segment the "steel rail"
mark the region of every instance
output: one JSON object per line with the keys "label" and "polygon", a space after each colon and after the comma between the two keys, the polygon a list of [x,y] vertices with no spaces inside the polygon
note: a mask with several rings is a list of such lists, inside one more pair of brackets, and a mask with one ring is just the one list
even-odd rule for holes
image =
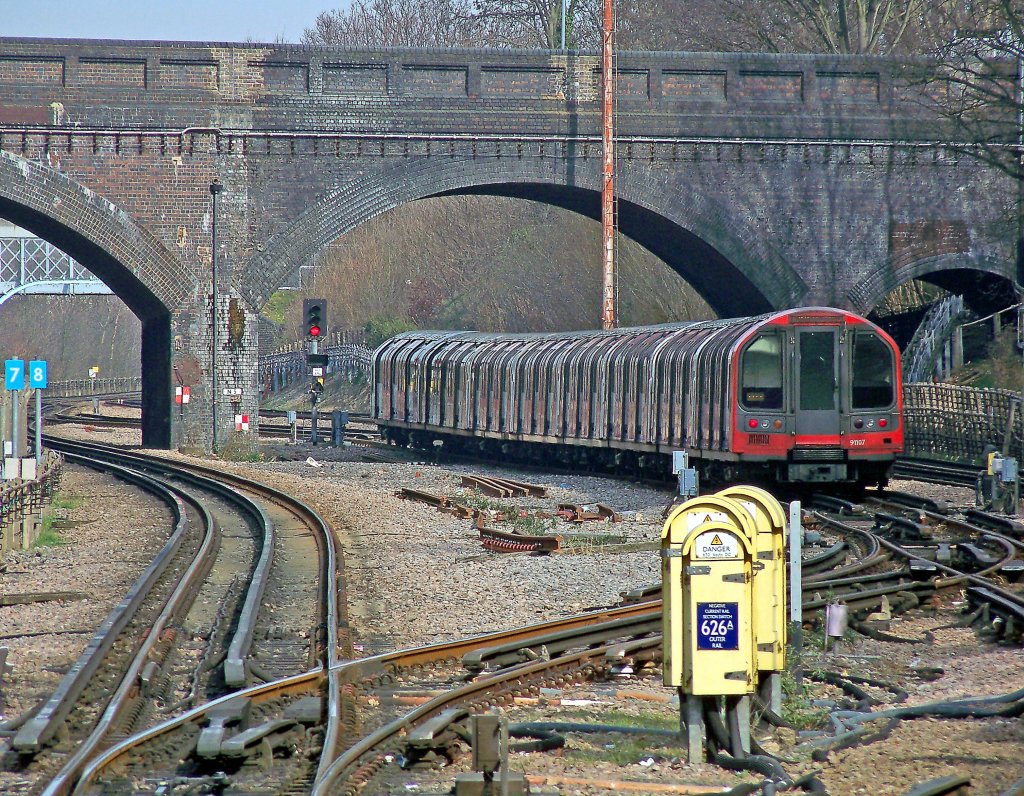
{"label": "steel rail", "polygon": [[[453,704],[468,701],[498,687],[509,685],[517,681],[539,675],[549,675],[555,671],[583,667],[594,660],[599,660],[611,654],[620,646],[620,641],[565,655],[549,660],[530,663],[504,670],[437,696],[403,716],[366,736],[337,757],[314,787],[313,796],[326,796],[346,770],[357,764],[363,756],[420,722],[439,713]],[[650,638],[652,644],[660,644],[660,638]]]}
{"label": "steel rail", "polygon": [[865,553],[859,560],[846,565],[837,567],[825,572],[817,572],[805,578],[805,583],[819,585],[834,578],[847,576],[884,563],[889,557],[882,554],[878,537],[869,531],[844,523],[834,520],[819,512],[811,512],[811,516],[818,520],[849,535],[864,537],[867,543]]}
{"label": "steel rail", "polygon": [[[915,513],[935,523],[957,528],[967,533],[976,535],[982,539],[989,539],[994,541],[1004,549],[1003,559],[974,574],[980,577],[996,573],[1017,557],[1018,551],[1024,551],[1024,541],[1012,537],[972,523],[954,518],[928,508],[923,507],[912,509]],[[941,582],[940,588],[957,585],[963,580],[955,576],[952,580],[946,579]],[[876,498],[875,503],[885,504],[884,500]],[[1024,607],[1024,599],[1020,599],[1020,603]]]}
{"label": "steel rail", "polygon": [[[320,549],[321,595],[321,617],[325,630],[322,668],[327,672],[327,720],[321,757],[316,775],[318,780],[332,757],[340,735],[341,677],[338,672],[341,648],[338,632],[342,614],[339,597],[339,580],[343,566],[335,534],[327,522],[307,504],[271,486],[208,466],[91,443],[86,446],[91,450],[101,449],[106,455],[122,456],[126,459],[139,462],[146,466],[170,468],[181,478],[183,473],[189,472],[214,482],[205,486],[224,488],[220,482],[236,489],[228,492],[241,498],[235,490],[253,492],[276,503],[294,514],[314,531],[316,542]],[[79,445],[57,438],[50,438],[50,443],[56,446],[63,443]],[[253,599],[253,604],[259,607],[261,600]]]}
{"label": "steel rail", "polygon": [[246,698],[258,701],[262,698],[275,698],[290,692],[307,692],[314,689],[324,676],[322,666],[312,670],[224,695],[130,736],[93,757],[83,768],[76,786],[76,791],[82,791],[94,782],[103,769],[125,754],[147,742],[192,722],[200,720],[210,711],[236,698]]}
{"label": "steel rail", "polygon": [[[402,668],[457,658],[476,647],[490,645],[516,637],[527,639],[541,635],[560,625],[574,627],[636,615],[660,616],[660,602],[625,606],[493,633],[420,647],[383,653],[367,658],[343,661],[332,655],[331,671],[326,671],[322,665],[305,673],[258,685],[225,695],[133,735],[95,757],[83,770],[79,780],[79,788],[93,782],[101,770],[122,755],[142,744],[188,723],[200,720],[210,711],[234,698],[249,698],[277,696],[283,689],[310,690],[318,680],[333,678],[337,684],[349,682],[372,675],[389,667]],[[326,770],[333,758],[336,741],[329,743],[325,735],[321,772]]]}
{"label": "steel rail", "polygon": [[978,478],[981,473],[981,468],[973,465],[914,458],[899,457],[892,470],[893,477],[951,486],[960,486],[968,488],[975,488]]}
{"label": "steel rail", "polygon": [[[947,574],[947,578],[934,578],[930,582],[936,590],[950,588],[966,582],[996,594],[1006,602],[1019,607],[1019,614],[1024,618],[1024,596],[997,586],[986,576],[995,574],[1011,560],[1016,559],[1017,549],[1024,549],[1024,543],[1009,538],[959,520],[955,520],[921,509],[920,513],[937,517],[948,524],[954,524],[978,534],[981,538],[990,538],[1002,545],[1007,553],[1002,559],[977,573],[965,573],[939,562],[932,562],[937,569]],[[919,558],[919,555],[893,542],[876,536],[880,545],[900,557],[910,560]],[[833,519],[821,516],[821,520],[834,526],[844,524]]]}
{"label": "steel rail", "polygon": [[172,476],[205,490],[213,492],[229,502],[241,513],[248,515],[258,529],[262,545],[259,557],[249,580],[243,605],[223,665],[225,683],[232,688],[245,686],[247,679],[246,661],[251,649],[260,608],[270,577],[275,545],[275,530],[272,522],[259,504],[213,477],[188,472],[188,468],[178,467],[169,459],[144,455],[105,445],[52,438],[48,440],[48,446],[65,451],[72,450],[85,451],[90,457],[133,462],[138,466]]}
{"label": "steel rail", "polygon": [[[59,725],[66,717],[120,634],[137,613],[152,587],[167,568],[181,547],[188,528],[188,520],[183,500],[169,488],[152,478],[115,465],[108,465],[117,476],[155,495],[172,507],[174,518],[174,530],[159,552],[137,579],[117,606],[111,611],[48,700],[39,709],[18,731],[12,741],[12,748],[21,753],[36,753],[53,737]],[[73,458],[74,454],[65,452],[66,456]]]}
{"label": "steel rail", "polygon": [[[168,599],[124,673],[111,699],[90,735],[77,749],[43,791],[43,796],[64,796],[73,790],[75,781],[89,760],[94,757],[107,736],[123,713],[137,686],[138,677],[151,658],[151,653],[160,641],[163,633],[182,611],[187,611],[194,601],[199,583],[209,573],[221,540],[220,529],[209,512],[199,499],[175,487],[167,486],[175,491],[199,513],[206,529],[202,544],[172,594]],[[75,458],[81,458],[71,454],[66,454]]]}

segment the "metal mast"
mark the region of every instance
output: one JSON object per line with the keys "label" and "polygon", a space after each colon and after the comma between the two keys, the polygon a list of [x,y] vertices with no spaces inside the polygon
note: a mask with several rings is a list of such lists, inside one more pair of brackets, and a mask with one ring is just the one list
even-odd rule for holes
{"label": "metal mast", "polygon": [[602,115],[603,141],[602,236],[603,289],[602,294],[602,329],[614,328],[618,325],[616,307],[615,254],[614,155],[613,126],[614,97],[613,32],[613,13],[612,0],[604,0],[602,70],[603,92]]}

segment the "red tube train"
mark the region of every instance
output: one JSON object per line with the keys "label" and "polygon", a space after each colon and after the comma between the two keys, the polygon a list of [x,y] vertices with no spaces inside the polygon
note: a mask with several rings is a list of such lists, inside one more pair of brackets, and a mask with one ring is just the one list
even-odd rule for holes
{"label": "red tube train", "polygon": [[446,449],[482,451],[508,459],[569,463],[593,469],[668,470],[672,450],[686,450],[704,477],[718,482],[739,479],[801,483],[883,484],[903,441],[899,350],[889,335],[861,316],[837,309],[811,306],[754,317],[551,334],[494,334],[471,332],[409,332],[387,340],[373,354],[374,416],[387,440],[429,449],[440,441]]}

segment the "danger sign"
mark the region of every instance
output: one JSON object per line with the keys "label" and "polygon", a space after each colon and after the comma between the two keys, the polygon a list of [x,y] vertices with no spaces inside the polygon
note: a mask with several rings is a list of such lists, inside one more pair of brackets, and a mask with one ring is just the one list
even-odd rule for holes
{"label": "danger sign", "polygon": [[734,535],[720,531],[708,531],[699,535],[694,542],[692,558],[697,559],[734,559],[740,557],[739,542]]}

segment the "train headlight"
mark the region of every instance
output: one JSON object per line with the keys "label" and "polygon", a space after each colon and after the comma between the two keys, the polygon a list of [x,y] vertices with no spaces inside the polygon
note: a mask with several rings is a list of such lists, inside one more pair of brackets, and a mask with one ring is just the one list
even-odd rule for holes
{"label": "train headlight", "polygon": [[773,424],[775,430],[781,430],[783,427],[783,421],[780,419],[776,419]]}
{"label": "train headlight", "polygon": [[864,424],[863,418],[855,418],[853,421],[853,426],[858,429],[862,428]]}

